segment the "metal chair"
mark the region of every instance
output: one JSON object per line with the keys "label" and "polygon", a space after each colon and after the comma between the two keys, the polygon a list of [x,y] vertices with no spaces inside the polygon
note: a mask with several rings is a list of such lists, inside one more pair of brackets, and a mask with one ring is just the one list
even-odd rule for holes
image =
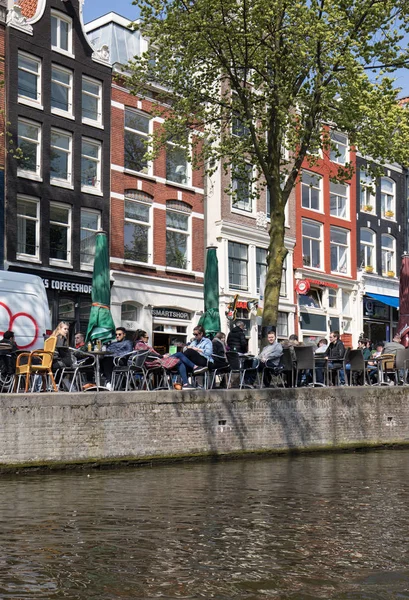
{"label": "metal chair", "polygon": [[[212,354],[214,360],[213,364],[209,362],[208,366],[209,374],[209,389],[213,389],[216,379],[216,377],[222,375],[226,375],[230,373],[231,369],[229,362],[226,362],[226,358],[223,356]],[[217,367],[216,364],[221,365]]]}
{"label": "metal chair", "polygon": [[[328,358],[327,367],[326,365],[327,375],[327,383],[328,385],[332,384],[332,377],[334,373],[336,377],[336,383],[338,386],[341,384],[340,377],[340,371],[343,370],[346,375],[346,364],[348,363],[349,359],[350,348],[346,348],[343,358],[338,358],[332,359]],[[345,385],[348,385],[347,377],[345,376]]]}
{"label": "metal chair", "polygon": [[295,375],[295,387],[298,387],[299,375],[300,371],[310,372],[312,377],[312,382],[308,385],[315,386],[324,386],[324,384],[316,381],[316,370],[314,350],[312,346],[294,346],[295,356],[296,356]]}
{"label": "metal chair", "polygon": [[64,367],[59,370],[59,389],[61,389],[61,383],[65,378],[70,379],[69,392],[76,391],[84,391],[84,386],[83,375],[92,370],[94,374],[96,358],[93,355],[71,349],[71,353],[73,357],[73,363],[71,367]]}
{"label": "metal chair", "polygon": [[[57,340],[56,336],[50,336],[44,343],[44,350],[35,350],[29,353],[22,353],[18,355],[16,365],[16,371],[14,381],[14,390],[19,389],[22,377],[25,377],[25,392],[29,391],[31,378],[35,375],[41,375],[43,384],[43,390],[47,389],[48,380],[50,381],[53,390],[58,391],[52,370],[53,359]],[[22,365],[21,360],[27,358],[27,363]]]}
{"label": "metal chair", "polygon": [[13,353],[9,345],[6,349],[2,349],[0,344],[0,392],[10,393],[12,390],[14,379],[14,369],[15,371]]}
{"label": "metal chair", "polygon": [[[229,378],[228,379],[227,388],[230,388],[232,375],[237,373],[239,376],[239,389],[246,388],[252,388],[253,386],[244,382],[246,375],[251,374],[249,375],[255,376],[255,385],[260,386],[260,375],[258,371],[259,361],[257,358],[250,356],[240,354],[234,351],[229,351],[225,353],[230,366]],[[249,366],[249,361],[251,361],[251,366]]]}
{"label": "metal chair", "polygon": [[358,377],[360,374],[363,378],[363,385],[371,385],[368,369],[361,349],[354,350],[350,350],[349,354],[350,376],[350,386],[359,385],[358,381]]}
{"label": "metal chair", "polygon": [[[294,359],[295,353],[293,355],[293,349],[288,347],[283,349],[283,354],[281,358],[281,364],[283,368],[283,374],[286,379],[287,387],[294,387],[294,375],[295,363]],[[292,385],[288,386],[288,378],[289,374],[291,378],[291,384]]]}
{"label": "metal chair", "polygon": [[[143,366],[150,352],[149,350],[142,352],[134,352],[114,357],[114,365],[111,382],[112,386],[112,390],[118,391],[122,390],[127,391],[141,389],[145,385],[148,390],[147,369]],[[125,380],[125,388],[122,387]]]}
{"label": "metal chair", "polygon": [[265,376],[269,377],[270,376],[272,377],[271,382],[268,383],[268,385],[272,385],[272,387],[285,387],[284,374],[284,367],[281,362],[277,365],[273,364],[273,359],[267,360],[260,376],[260,387],[261,389],[265,380]]}

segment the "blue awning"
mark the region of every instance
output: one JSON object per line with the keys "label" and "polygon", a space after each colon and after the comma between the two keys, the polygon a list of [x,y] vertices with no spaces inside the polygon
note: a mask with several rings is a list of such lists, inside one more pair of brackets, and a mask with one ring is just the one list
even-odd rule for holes
{"label": "blue awning", "polygon": [[375,300],[395,308],[399,308],[399,298],[397,297],[390,296],[386,295],[378,294],[367,293],[367,295]]}

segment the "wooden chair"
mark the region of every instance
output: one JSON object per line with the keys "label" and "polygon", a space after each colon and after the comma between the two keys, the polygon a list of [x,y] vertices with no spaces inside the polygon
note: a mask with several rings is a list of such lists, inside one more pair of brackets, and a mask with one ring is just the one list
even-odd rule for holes
{"label": "wooden chair", "polygon": [[[31,376],[38,375],[42,376],[43,389],[45,390],[47,386],[47,376],[51,382],[54,390],[56,393],[58,390],[52,370],[53,358],[56,346],[57,340],[56,336],[50,336],[44,343],[44,350],[35,350],[29,353],[22,353],[17,356],[16,369],[14,386],[14,390],[19,389],[21,378],[25,376],[25,392],[29,391]],[[22,358],[27,358],[27,362],[22,365]]]}

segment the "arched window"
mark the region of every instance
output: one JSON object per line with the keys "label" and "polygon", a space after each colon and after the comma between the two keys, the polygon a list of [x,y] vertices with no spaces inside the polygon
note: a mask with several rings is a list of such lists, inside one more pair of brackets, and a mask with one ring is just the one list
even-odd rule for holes
{"label": "arched window", "polygon": [[395,190],[396,186],[394,181],[388,178],[384,177],[381,180],[381,217],[395,220],[396,208],[395,203],[396,205],[395,198],[396,194]]}
{"label": "arched window", "polygon": [[375,253],[376,235],[371,229],[361,228],[360,233],[360,266],[366,270],[370,272],[376,270],[376,257]]}
{"label": "arched window", "polygon": [[394,237],[390,235],[386,234],[381,234],[381,243],[382,265],[382,274],[389,276],[395,276],[396,270],[396,241]]}

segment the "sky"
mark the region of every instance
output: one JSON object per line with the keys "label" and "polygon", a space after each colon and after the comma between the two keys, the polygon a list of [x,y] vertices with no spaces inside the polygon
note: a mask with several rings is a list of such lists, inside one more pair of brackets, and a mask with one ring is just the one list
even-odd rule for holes
{"label": "sky", "polygon": [[[132,4],[132,0],[103,0],[85,0],[83,10],[85,24],[86,23],[107,13],[113,11],[129,19],[133,20],[138,17],[138,10],[136,6]],[[405,96],[409,96],[409,70],[401,69],[395,73],[396,80],[396,86],[402,88],[401,97]]]}
{"label": "sky", "polygon": [[109,12],[113,11],[127,18],[134,20],[138,16],[137,7],[132,4],[132,0],[85,0],[83,9],[84,21],[85,23]]}

